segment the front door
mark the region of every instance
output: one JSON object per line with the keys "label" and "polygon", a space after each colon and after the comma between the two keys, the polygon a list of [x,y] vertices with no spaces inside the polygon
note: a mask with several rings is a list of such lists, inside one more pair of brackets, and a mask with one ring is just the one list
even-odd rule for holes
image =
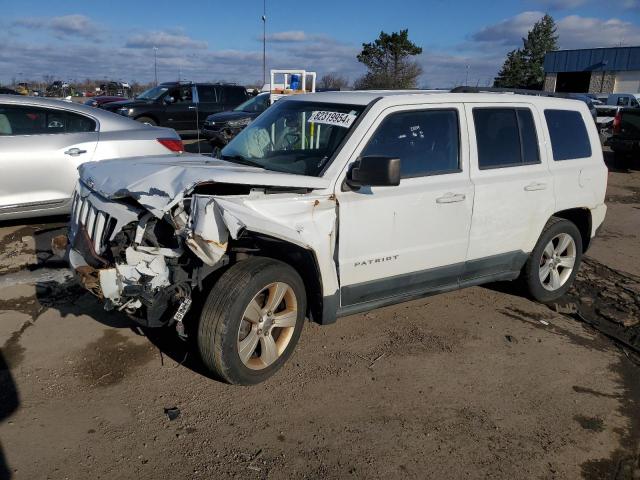
{"label": "front door", "polygon": [[0,105],[0,170],[2,174],[0,181],[0,213],[11,213],[15,211],[43,210],[65,208],[69,201],[78,177],[77,168],[82,163],[91,160],[97,144],[99,134],[96,130],[96,122],[92,119],[79,114],[62,110],[27,106]]}
{"label": "front door", "polygon": [[339,266],[341,308],[406,299],[422,293],[456,286],[466,258],[474,195],[469,173],[467,131],[464,120],[464,109],[458,104],[433,106],[417,106],[388,109],[369,130],[363,147],[352,159],[376,155],[401,159],[401,182],[399,186],[385,187],[366,187],[345,191],[339,184],[336,190],[339,207]]}
{"label": "front door", "polygon": [[166,126],[182,132],[196,132],[196,113],[197,105],[194,101],[193,96],[193,87],[190,85],[182,85],[171,89],[168,95],[173,97],[173,101],[165,106],[165,114],[167,119]]}

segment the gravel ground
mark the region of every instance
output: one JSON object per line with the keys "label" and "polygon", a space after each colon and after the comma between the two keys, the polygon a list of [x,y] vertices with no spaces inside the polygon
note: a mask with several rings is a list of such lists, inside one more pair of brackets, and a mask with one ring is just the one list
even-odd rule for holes
{"label": "gravel ground", "polygon": [[[103,311],[97,301],[67,280],[65,272],[48,251],[49,238],[64,228],[62,219],[48,219],[46,223],[0,224],[0,478],[27,479],[137,478],[142,479],[210,478],[475,478],[640,479],[640,364],[633,351],[637,336],[640,265],[639,235],[640,172],[613,168],[609,178],[609,211],[601,236],[595,240],[573,292],[556,306],[542,306],[523,297],[510,283],[476,287],[344,318],[328,328],[307,324],[295,354],[283,370],[264,384],[253,387],[232,387],[209,379],[189,347],[166,332],[135,332],[125,317]],[[611,339],[585,322],[622,339],[626,344]]]}

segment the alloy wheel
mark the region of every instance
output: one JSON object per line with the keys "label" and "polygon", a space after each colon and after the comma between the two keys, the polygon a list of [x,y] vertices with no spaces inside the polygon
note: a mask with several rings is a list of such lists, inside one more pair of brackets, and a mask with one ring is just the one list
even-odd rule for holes
{"label": "alloy wheel", "polygon": [[567,281],[570,277],[573,271],[576,259],[577,249],[576,244],[572,236],[566,233],[560,233],[551,239],[544,249],[540,260],[539,273],[540,282],[545,289],[549,291],[555,291],[561,288]]}
{"label": "alloy wheel", "polygon": [[275,362],[285,351],[293,335],[297,321],[298,315],[297,299],[292,287],[284,282],[275,282],[267,286],[257,293],[249,303],[244,312],[238,331],[237,348],[240,359],[246,367],[255,370],[260,370],[266,368]]}

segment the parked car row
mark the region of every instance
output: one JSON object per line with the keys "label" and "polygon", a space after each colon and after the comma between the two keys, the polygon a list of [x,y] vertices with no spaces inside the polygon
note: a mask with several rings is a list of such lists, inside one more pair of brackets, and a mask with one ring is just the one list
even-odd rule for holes
{"label": "parked car row", "polygon": [[184,135],[197,133],[209,115],[234,108],[249,99],[249,95],[243,86],[228,84],[196,83],[190,82],[169,82],[163,83],[144,92],[133,99],[116,102],[111,102],[101,105],[102,108],[153,126],[162,126],[172,128]]}

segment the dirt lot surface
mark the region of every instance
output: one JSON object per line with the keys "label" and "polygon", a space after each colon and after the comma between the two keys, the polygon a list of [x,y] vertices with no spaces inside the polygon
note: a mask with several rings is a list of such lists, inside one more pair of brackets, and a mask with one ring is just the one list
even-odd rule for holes
{"label": "dirt lot surface", "polygon": [[72,284],[65,269],[46,251],[50,237],[65,227],[56,219],[42,223],[0,225],[0,479],[42,479],[323,478],[442,478],[640,479],[640,367],[631,347],[615,342],[580,320],[581,316],[631,333],[623,340],[633,346],[640,296],[640,172],[622,170],[609,173],[609,212],[601,236],[596,239],[575,289],[559,310],[526,300],[511,284],[477,287],[345,318],[329,328],[308,323],[296,352],[286,367],[264,385],[234,388],[206,377],[195,355],[169,332],[136,333],[124,317],[104,312],[96,300]]}

